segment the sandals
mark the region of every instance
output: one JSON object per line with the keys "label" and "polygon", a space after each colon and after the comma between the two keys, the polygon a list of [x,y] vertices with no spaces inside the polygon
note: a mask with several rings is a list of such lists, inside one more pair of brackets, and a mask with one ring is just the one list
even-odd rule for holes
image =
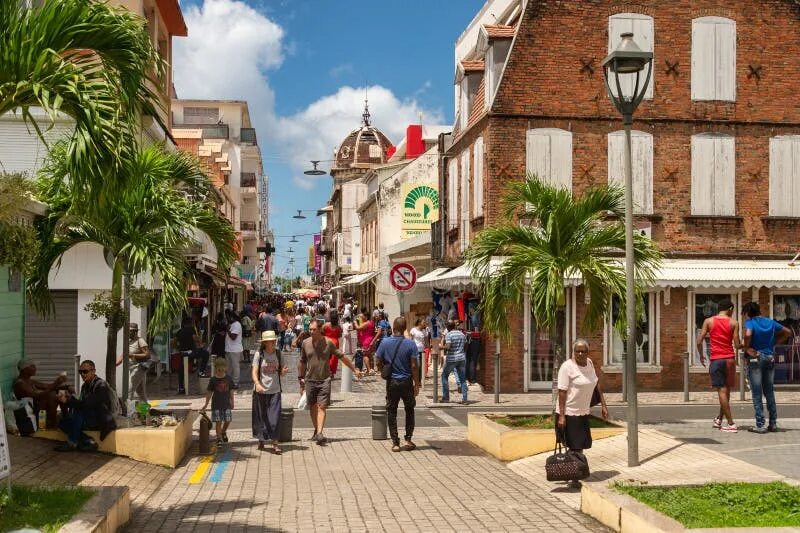
{"label": "sandals", "polygon": [[274,442],[272,452],[273,450],[273,454],[278,455],[282,455],[282,450],[278,444]]}
{"label": "sandals", "polygon": [[404,445],[404,449],[407,451],[413,451],[417,447],[413,442],[409,441],[406,441],[408,442]]}
{"label": "sandals", "polygon": [[400,446],[398,445],[393,445],[392,449],[391,447],[392,452],[400,452],[401,450]]}

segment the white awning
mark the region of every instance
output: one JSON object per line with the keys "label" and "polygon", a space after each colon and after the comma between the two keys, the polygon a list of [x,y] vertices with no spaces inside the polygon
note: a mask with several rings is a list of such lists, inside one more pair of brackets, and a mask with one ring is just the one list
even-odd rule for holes
{"label": "white awning", "polygon": [[358,274],[346,279],[341,282],[344,286],[360,285],[372,279],[378,275],[378,272],[368,272],[366,273]]}
{"label": "white awning", "polygon": [[692,288],[733,288],[744,289],[752,287],[785,288],[800,288],[800,266],[790,266],[788,261],[772,260],[669,259],[665,259],[656,277],[656,287],[661,288],[671,287]]}
{"label": "white awning", "polygon": [[434,281],[440,276],[451,270],[451,268],[447,267],[441,267],[443,268],[438,268],[422,276],[417,279],[417,283],[429,283]]}

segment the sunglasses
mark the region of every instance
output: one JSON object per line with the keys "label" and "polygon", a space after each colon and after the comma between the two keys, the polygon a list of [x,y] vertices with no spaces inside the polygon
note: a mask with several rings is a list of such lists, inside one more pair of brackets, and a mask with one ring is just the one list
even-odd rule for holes
{"label": "sunglasses", "polygon": [[79,372],[80,375],[85,375],[95,370],[93,369],[80,369]]}

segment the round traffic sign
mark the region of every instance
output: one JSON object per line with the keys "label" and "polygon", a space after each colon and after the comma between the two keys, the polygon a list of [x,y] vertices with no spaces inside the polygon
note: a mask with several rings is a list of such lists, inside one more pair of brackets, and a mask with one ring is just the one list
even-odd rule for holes
{"label": "round traffic sign", "polygon": [[324,281],[322,284],[322,288],[323,292],[328,292],[331,290],[332,286],[330,282],[328,281]]}
{"label": "round traffic sign", "polygon": [[417,274],[415,269],[410,263],[398,263],[391,268],[389,275],[391,285],[398,291],[404,292],[412,290],[417,280]]}

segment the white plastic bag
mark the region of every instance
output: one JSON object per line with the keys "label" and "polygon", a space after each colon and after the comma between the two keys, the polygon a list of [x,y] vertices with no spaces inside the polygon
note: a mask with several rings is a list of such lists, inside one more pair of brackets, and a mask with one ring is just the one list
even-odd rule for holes
{"label": "white plastic bag", "polygon": [[306,409],[307,405],[307,399],[305,391],[304,391],[300,397],[297,404],[296,409],[301,410],[302,410]]}
{"label": "white plastic bag", "polygon": [[37,414],[34,413],[33,406],[33,399],[29,397],[26,397],[19,400],[10,400],[5,403],[5,408],[9,409],[13,412],[19,409],[24,408],[27,416],[30,420],[34,431],[38,430],[38,421]]}

